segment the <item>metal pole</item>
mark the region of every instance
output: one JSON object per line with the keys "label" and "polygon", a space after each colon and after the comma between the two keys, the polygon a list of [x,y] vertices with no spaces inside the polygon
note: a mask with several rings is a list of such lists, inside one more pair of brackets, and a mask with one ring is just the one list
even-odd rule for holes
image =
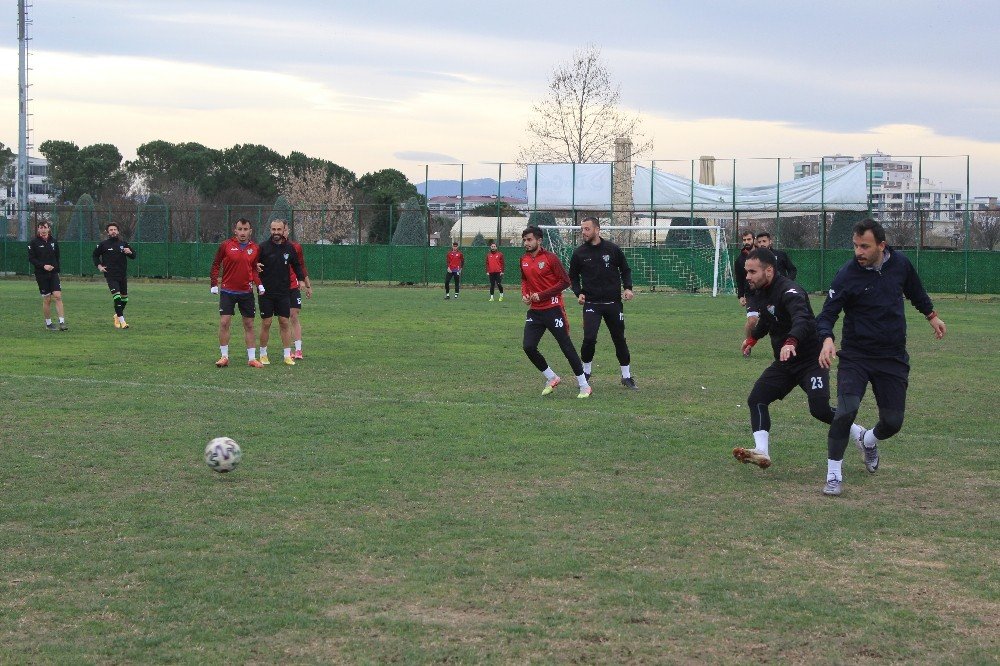
{"label": "metal pole", "polygon": [[967,300],[969,292],[968,286],[970,254],[970,211],[971,201],[970,197],[971,189],[970,185],[971,181],[970,156],[966,154],[966,194],[964,220],[964,232],[965,237],[964,248],[964,292]]}
{"label": "metal pole", "polygon": [[821,289],[825,287],[825,256],[826,234],[826,219],[825,196],[825,157],[821,157],[821,214],[819,234],[820,248],[819,285]]}
{"label": "metal pole", "polygon": [[781,159],[780,156],[777,160],[776,191],[776,208],[775,231],[775,240],[780,242],[780,187],[781,169],[780,165]]}
{"label": "metal pole", "polygon": [[28,240],[28,209],[29,193],[28,124],[27,120],[28,110],[28,77],[27,25],[26,4],[25,0],[18,0],[18,7],[19,75],[19,121],[18,152],[16,183],[16,193],[19,223],[19,240]]}
{"label": "metal pole", "polygon": [[461,235],[463,230],[464,212],[464,163],[460,165],[460,189],[459,212],[459,234]]}
{"label": "metal pole", "polygon": [[502,220],[502,175],[502,162],[498,164],[498,172],[497,217],[497,232],[496,237],[499,238],[501,234]]}
{"label": "metal pole", "polygon": [[922,191],[922,162],[923,156],[918,156],[918,188],[916,197],[915,206],[917,212],[918,234],[918,242],[916,252],[915,269],[919,271],[919,267],[920,255],[924,242],[923,218],[922,211],[921,195]]}

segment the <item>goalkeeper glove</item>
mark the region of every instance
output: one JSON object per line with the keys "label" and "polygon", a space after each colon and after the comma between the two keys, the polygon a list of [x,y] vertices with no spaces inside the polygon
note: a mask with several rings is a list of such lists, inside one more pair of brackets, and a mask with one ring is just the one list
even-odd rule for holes
{"label": "goalkeeper glove", "polygon": [[210,289],[210,293],[216,295],[220,294],[219,293],[219,287],[217,286],[212,286]]}

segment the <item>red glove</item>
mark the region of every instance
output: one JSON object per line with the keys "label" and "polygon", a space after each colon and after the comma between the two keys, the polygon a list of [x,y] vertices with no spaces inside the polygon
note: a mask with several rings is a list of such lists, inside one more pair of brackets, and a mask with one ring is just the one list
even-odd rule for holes
{"label": "red glove", "polygon": [[742,352],[744,357],[748,357],[751,355],[751,351],[753,347],[758,341],[751,337],[747,337],[742,346]]}

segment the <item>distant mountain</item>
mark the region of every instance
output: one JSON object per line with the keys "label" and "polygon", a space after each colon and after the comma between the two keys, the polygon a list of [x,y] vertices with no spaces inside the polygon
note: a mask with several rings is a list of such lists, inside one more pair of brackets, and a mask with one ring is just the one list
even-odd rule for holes
{"label": "distant mountain", "polygon": [[[464,181],[464,187],[460,180],[430,180],[426,181],[428,197],[445,196],[458,196],[462,193],[466,196],[483,196],[498,195],[498,182],[494,179],[485,178]],[[526,183],[524,179],[513,181],[505,181],[500,184],[500,196],[526,199]],[[414,183],[419,194],[424,194],[425,186],[425,180]]]}

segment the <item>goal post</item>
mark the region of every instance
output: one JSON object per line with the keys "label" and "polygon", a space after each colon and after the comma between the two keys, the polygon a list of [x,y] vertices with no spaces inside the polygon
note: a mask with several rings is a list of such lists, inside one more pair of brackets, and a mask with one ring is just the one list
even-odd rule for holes
{"label": "goal post", "polygon": [[[600,226],[601,236],[621,246],[633,271],[633,283],[637,286],[647,286],[653,291],[658,290],[694,293],[710,293],[713,297],[723,293],[734,293],[733,277],[724,227],[717,225],[667,226],[663,225],[649,226],[635,225],[619,226]],[[556,253],[567,267],[574,249],[582,242],[579,225],[541,225],[544,246]]]}

